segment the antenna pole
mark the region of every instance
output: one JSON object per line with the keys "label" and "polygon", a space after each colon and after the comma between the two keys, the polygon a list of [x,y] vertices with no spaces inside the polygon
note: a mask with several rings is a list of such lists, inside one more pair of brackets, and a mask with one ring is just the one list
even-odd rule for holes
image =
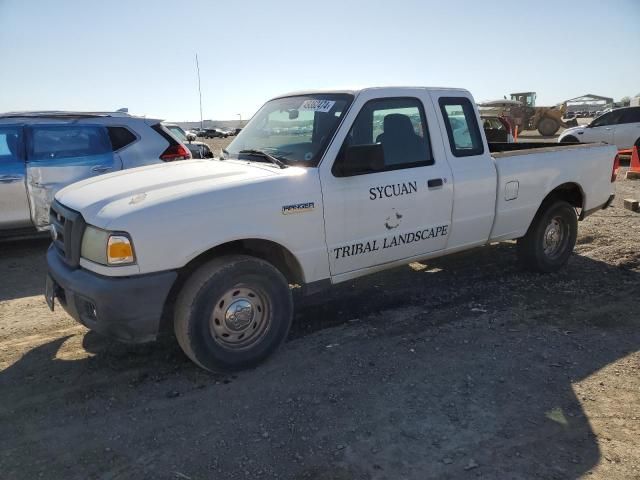
{"label": "antenna pole", "polygon": [[200,74],[198,58],[197,52],[195,55],[197,72],[198,80],[199,100],[200,112],[200,127],[202,130],[203,126],[202,102],[201,85]]}

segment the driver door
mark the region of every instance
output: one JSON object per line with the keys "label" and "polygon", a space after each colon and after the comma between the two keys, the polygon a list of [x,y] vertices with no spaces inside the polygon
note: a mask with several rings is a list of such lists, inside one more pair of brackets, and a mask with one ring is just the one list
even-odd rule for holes
{"label": "driver door", "polygon": [[[367,99],[367,95],[380,95],[374,91],[360,95],[356,100],[325,157],[336,161],[322,162],[321,177],[326,233],[331,275],[345,279],[354,272],[414,257],[445,248],[450,230],[452,207],[452,176],[442,150],[442,143],[438,137],[435,143],[429,133],[430,126],[438,132],[437,121],[430,105],[430,100],[423,91],[401,90],[402,96]],[[376,171],[345,172],[343,164],[350,160],[346,152],[351,147],[383,151],[384,162]]]}
{"label": "driver door", "polygon": [[581,135],[580,142],[588,143],[593,142],[604,142],[608,144],[614,144],[614,135],[617,121],[619,117],[619,113],[615,111],[612,111],[594,120],[589,126],[584,129],[584,133]]}
{"label": "driver door", "polygon": [[80,125],[38,124],[27,128],[27,159],[26,164],[27,188],[30,204],[32,221],[38,230],[45,230],[49,224],[49,210],[55,194],[62,188],[83,179],[121,169],[120,159],[113,153],[106,127],[96,125]]}

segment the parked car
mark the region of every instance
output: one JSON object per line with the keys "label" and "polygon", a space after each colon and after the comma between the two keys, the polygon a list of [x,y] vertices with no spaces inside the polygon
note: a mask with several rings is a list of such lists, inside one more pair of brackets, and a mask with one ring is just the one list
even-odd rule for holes
{"label": "parked car", "polygon": [[567,129],[559,136],[558,142],[569,143],[587,143],[602,142],[614,145],[619,149],[625,149],[632,148],[634,145],[640,147],[640,107],[626,107],[613,110],[603,114],[594,119],[588,125],[584,125]]}
{"label": "parked car", "polygon": [[488,142],[496,142],[509,143],[514,141],[514,139],[510,123],[506,118],[498,116],[481,115],[481,119],[483,123],[483,128]]}
{"label": "parked car", "polygon": [[185,137],[189,140],[193,141],[197,139],[197,132],[193,130],[190,129],[190,130],[185,131]]}
{"label": "parked car", "polygon": [[[462,89],[385,87],[343,91],[322,91],[286,95],[269,100],[228,147],[221,161],[194,160],[183,164],[143,168],[69,186],[58,193],[51,212],[57,228],[69,233],[58,236],[47,253],[46,300],[51,309],[57,300],[73,318],[94,330],[129,342],[153,340],[170,318],[180,347],[197,365],[210,370],[235,370],[255,365],[274,352],[287,336],[293,317],[292,283],[300,286],[302,294],[416,260],[429,259],[499,241],[518,239],[517,253],[525,267],[538,272],[555,272],[564,266],[573,252],[580,220],[612,203],[617,165],[617,149],[604,145],[568,145],[548,149],[549,144],[487,143],[472,96]],[[265,133],[275,127],[305,121],[315,128],[294,138],[285,136],[267,137]],[[453,130],[452,116],[467,125]]]}
{"label": "parked car", "polygon": [[213,158],[214,156],[209,146],[203,142],[196,141],[194,133],[185,132],[178,124],[163,123],[164,126],[187,147],[191,154],[192,158],[196,159],[209,158]]}
{"label": "parked car", "polygon": [[567,112],[564,118],[567,119],[572,119],[576,118],[576,113],[574,112]]}
{"label": "parked car", "polygon": [[210,129],[205,129],[204,132],[203,136],[208,139],[213,138],[226,138],[228,135],[222,130],[218,128],[208,128]]}
{"label": "parked car", "polygon": [[123,112],[18,112],[0,114],[0,236],[12,236],[30,234],[37,230],[47,230],[49,225],[49,206],[56,192],[64,186],[86,178],[114,171],[147,165],[191,158],[189,151],[176,137],[163,127],[160,120],[133,116]]}

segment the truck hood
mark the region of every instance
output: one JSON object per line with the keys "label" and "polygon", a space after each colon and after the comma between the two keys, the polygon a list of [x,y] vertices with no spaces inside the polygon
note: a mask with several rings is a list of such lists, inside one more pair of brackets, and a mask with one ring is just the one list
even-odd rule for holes
{"label": "truck hood", "polygon": [[259,179],[276,176],[287,170],[280,170],[264,164],[235,161],[193,160],[161,164],[125,170],[84,180],[66,187],[58,192],[55,198],[64,205],[81,213],[87,222],[106,227],[105,223],[97,221],[101,216],[106,220],[139,208],[147,207],[175,199],[200,193],[223,189],[253,182]]}

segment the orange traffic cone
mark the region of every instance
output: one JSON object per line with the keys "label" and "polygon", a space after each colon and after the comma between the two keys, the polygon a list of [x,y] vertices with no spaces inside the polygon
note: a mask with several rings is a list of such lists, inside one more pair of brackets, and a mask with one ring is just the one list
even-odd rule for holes
{"label": "orange traffic cone", "polygon": [[640,157],[638,149],[638,146],[634,146],[631,158],[630,166],[626,174],[626,179],[640,179]]}

